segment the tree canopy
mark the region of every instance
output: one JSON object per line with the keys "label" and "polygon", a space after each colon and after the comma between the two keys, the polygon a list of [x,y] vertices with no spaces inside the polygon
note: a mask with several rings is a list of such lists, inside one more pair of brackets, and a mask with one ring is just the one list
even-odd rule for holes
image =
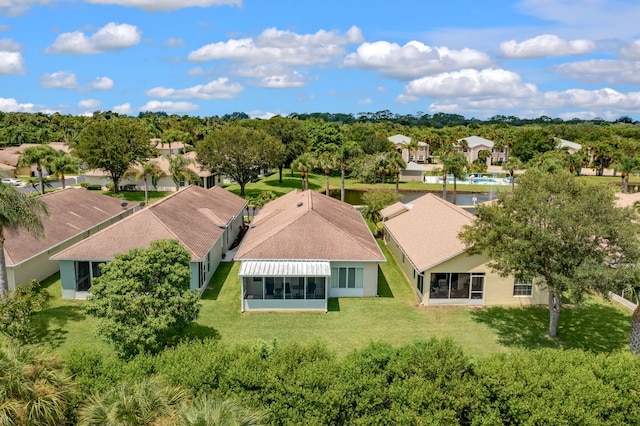
{"label": "tree canopy", "polygon": [[157,240],[152,242],[149,249],[138,248],[122,254],[117,254],[114,260],[102,266],[102,275],[95,279],[90,291],[91,295],[86,305],[86,312],[99,319],[96,332],[114,345],[121,356],[128,357],[144,352],[154,353],[158,352],[170,343],[173,338],[193,322],[199,315],[198,295],[189,290],[190,278],[190,255],[177,240]]}
{"label": "tree canopy", "polygon": [[485,253],[491,260],[489,266],[505,275],[543,278],[543,287],[549,291],[549,309],[550,313],[549,334],[552,338],[557,336],[558,319],[562,309],[563,298],[569,294],[573,300],[579,302],[586,291],[595,290],[604,293],[638,280],[638,269],[633,267],[640,259],[640,248],[638,216],[631,208],[623,209],[615,206],[613,193],[608,187],[579,180],[567,171],[547,173],[534,169],[522,175],[513,193],[501,193],[496,202],[478,205],[478,219],[459,235],[466,244],[469,254]]}

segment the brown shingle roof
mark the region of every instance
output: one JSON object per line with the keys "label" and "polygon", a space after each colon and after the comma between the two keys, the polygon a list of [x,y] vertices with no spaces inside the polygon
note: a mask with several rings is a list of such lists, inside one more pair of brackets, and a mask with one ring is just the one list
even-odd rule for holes
{"label": "brown shingle roof", "polygon": [[236,259],[241,260],[259,259],[356,260],[380,262],[386,260],[359,212],[351,205],[313,191],[293,191],[267,204],[255,218],[236,255]]}
{"label": "brown shingle roof", "polygon": [[411,202],[413,208],[384,222],[385,229],[395,240],[408,258],[418,271],[423,271],[455,256],[464,251],[465,245],[457,238],[464,225],[472,224],[475,218],[473,215],[433,194],[427,194]]}
{"label": "brown shingle roof", "polygon": [[4,248],[5,258],[8,265],[15,265],[55,246],[111,218],[123,213],[122,200],[80,188],[67,188],[67,189],[49,193],[40,198],[46,203],[50,215],[50,219],[44,219],[45,239],[38,240],[25,231],[14,231],[6,230]]}
{"label": "brown shingle roof", "polygon": [[244,199],[217,186],[207,190],[197,186],[190,186],[155,203],[131,216],[55,255],[51,259],[85,259],[108,260],[113,258],[116,253],[126,252],[133,248],[149,247],[151,242],[158,239],[178,239],[191,254],[193,260],[202,259],[224,232],[222,228],[226,227],[236,216],[242,212],[246,203]]}

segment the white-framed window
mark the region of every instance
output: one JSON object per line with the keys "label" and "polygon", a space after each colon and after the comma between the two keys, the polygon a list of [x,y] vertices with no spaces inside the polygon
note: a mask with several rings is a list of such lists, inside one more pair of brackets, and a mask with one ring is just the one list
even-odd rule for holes
{"label": "white-framed window", "polygon": [[364,274],[364,268],[360,267],[339,267],[335,268],[332,268],[331,281],[331,288],[347,288],[351,289],[358,288],[363,288]]}
{"label": "white-framed window", "polygon": [[516,278],[514,282],[514,287],[513,296],[532,296],[533,281],[532,277],[521,276]]}

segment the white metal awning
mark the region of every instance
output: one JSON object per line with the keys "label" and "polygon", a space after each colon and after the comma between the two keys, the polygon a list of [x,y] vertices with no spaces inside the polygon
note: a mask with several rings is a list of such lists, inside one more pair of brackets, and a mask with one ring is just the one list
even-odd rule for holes
{"label": "white metal awning", "polygon": [[273,277],[300,276],[331,276],[331,269],[329,261],[242,261],[241,267],[238,275],[242,277],[250,276]]}

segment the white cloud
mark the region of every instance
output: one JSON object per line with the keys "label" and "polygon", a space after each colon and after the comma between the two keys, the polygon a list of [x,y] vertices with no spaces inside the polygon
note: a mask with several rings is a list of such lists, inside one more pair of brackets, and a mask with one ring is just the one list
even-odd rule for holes
{"label": "white cloud", "polygon": [[306,82],[303,76],[299,73],[295,71],[289,74],[275,75],[266,76],[262,78],[255,84],[260,87],[271,88],[290,88],[301,87],[305,86]]}
{"label": "white cloud", "polygon": [[544,93],[544,100],[546,105],[556,108],[590,108],[613,107],[627,108],[631,107],[636,108],[640,105],[640,92],[632,92],[625,94],[609,88],[598,89],[598,90],[573,89],[557,92],[553,91]]}
{"label": "white cloud", "polygon": [[591,83],[624,84],[630,83],[635,84],[640,83],[640,62],[634,61],[610,60],[601,59],[597,60],[584,61],[562,64],[555,67],[555,70],[569,78],[582,82]]}
{"label": "white cloud", "polygon": [[7,112],[33,112],[35,105],[31,103],[26,103],[22,104],[17,102],[15,98],[4,98],[0,97],[0,111]]}
{"label": "white cloud", "polygon": [[169,37],[164,43],[165,46],[173,48],[181,47],[185,46],[185,41],[181,38]]}
{"label": "white cloud", "polygon": [[113,106],[111,110],[116,113],[124,115],[128,115],[132,113],[132,108],[130,103],[124,103],[124,104]]}
{"label": "white cloud", "polygon": [[78,31],[60,34],[56,39],[52,45],[45,50],[47,53],[66,54],[95,54],[124,49],[139,44],[141,40],[142,31],[138,27],[127,24],[118,24],[110,22],[90,36],[85,35],[83,32]]}
{"label": "white cloud", "polygon": [[255,40],[251,38],[233,39],[223,42],[209,44],[191,52],[188,56],[189,61],[199,62],[225,59],[249,65],[269,64],[292,65],[308,65],[326,63],[345,54],[344,45],[358,42],[362,36],[360,31],[357,27],[353,27],[342,35],[336,32],[328,32],[322,29],[314,34],[301,35],[287,31],[281,31],[274,28],[267,29]]}
{"label": "white cloud", "polygon": [[410,41],[403,46],[385,41],[380,41],[372,43],[364,43],[357,48],[356,52],[348,54],[343,63],[349,67],[377,70],[384,75],[394,78],[403,79],[410,79],[457,69],[483,67],[488,65],[492,62],[487,54],[473,49],[451,50],[445,47],[431,47],[417,41]]}
{"label": "white cloud", "polygon": [[85,109],[91,109],[95,110],[97,107],[101,105],[101,101],[94,99],[85,99],[87,100],[82,100],[78,102],[78,107]]}
{"label": "white cloud", "polygon": [[140,111],[153,111],[158,112],[163,111],[169,113],[187,113],[192,112],[198,109],[200,107],[198,105],[190,102],[183,102],[161,101],[153,100],[148,102],[144,105],[139,108]]}
{"label": "white cloud", "polygon": [[242,0],[85,0],[86,2],[94,4],[111,5],[118,5],[139,8],[150,12],[175,10],[190,7],[205,7],[226,5],[233,6],[242,6]]}
{"label": "white cloud", "polygon": [[251,111],[246,113],[252,118],[267,120],[277,115],[282,115],[282,114],[257,110],[255,111]]}
{"label": "white cloud", "polygon": [[637,40],[627,45],[620,49],[620,54],[623,58],[630,59],[640,59],[640,40]]}
{"label": "white cloud", "polygon": [[13,74],[23,74],[25,71],[25,67],[24,60],[20,52],[15,52],[3,50],[0,50],[0,75]]}
{"label": "white cloud", "polygon": [[17,52],[23,49],[21,44],[16,42],[11,39],[0,39],[0,51]]}
{"label": "white cloud", "polygon": [[166,98],[176,98],[199,99],[207,100],[216,99],[231,99],[235,97],[244,90],[243,86],[237,83],[229,83],[229,78],[219,78],[204,85],[198,85],[184,89],[177,89],[161,87],[156,87],[147,91],[146,95],[151,97]]}
{"label": "white cloud", "polygon": [[72,73],[64,71],[60,71],[49,74],[44,74],[40,79],[40,83],[41,87],[45,88],[64,89],[68,89],[73,90],[78,88],[79,86],[76,75]]}
{"label": "white cloud", "polygon": [[549,34],[545,34],[520,42],[513,40],[508,41],[500,44],[500,54],[509,58],[536,58],[569,55],[578,55],[591,52],[596,49],[596,44],[592,41],[584,39],[572,40],[570,41],[564,40],[555,35]]}
{"label": "white cloud", "polygon": [[90,83],[89,87],[96,90],[110,90],[113,88],[114,84],[113,80],[107,77],[97,77]]}
{"label": "white cloud", "polygon": [[535,85],[528,83],[523,83],[517,73],[501,69],[486,69],[479,71],[471,69],[466,69],[453,72],[440,74],[411,81],[405,87],[405,93],[410,96],[421,97],[475,97],[500,95],[514,97],[534,96],[537,92]]}

